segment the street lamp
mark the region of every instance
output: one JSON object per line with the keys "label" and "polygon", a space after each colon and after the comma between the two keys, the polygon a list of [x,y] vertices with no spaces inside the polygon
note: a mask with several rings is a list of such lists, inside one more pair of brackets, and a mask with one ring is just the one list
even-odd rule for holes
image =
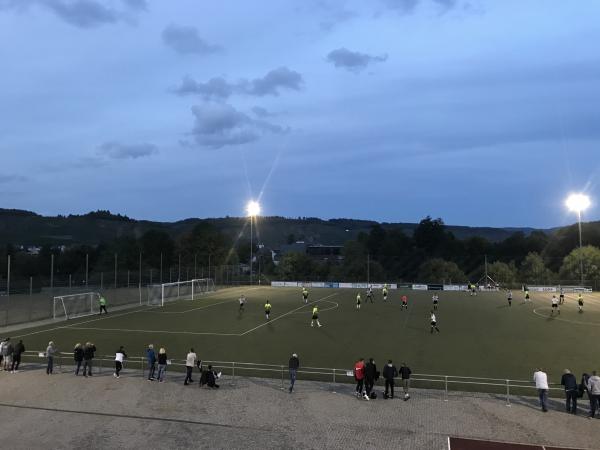
{"label": "street lamp", "polygon": [[246,211],[248,216],[250,219],[250,282],[252,285],[253,279],[253,222],[253,218],[260,214],[260,206],[258,202],[254,201],[250,201],[247,205]]}
{"label": "street lamp", "polygon": [[583,271],[583,266],[582,243],[582,233],[581,216],[582,212],[589,207],[591,203],[590,199],[587,195],[578,193],[580,194],[572,194],[567,198],[566,203],[567,208],[571,211],[577,212],[578,216],[579,239],[580,257],[580,266],[581,286],[583,287],[584,278]]}

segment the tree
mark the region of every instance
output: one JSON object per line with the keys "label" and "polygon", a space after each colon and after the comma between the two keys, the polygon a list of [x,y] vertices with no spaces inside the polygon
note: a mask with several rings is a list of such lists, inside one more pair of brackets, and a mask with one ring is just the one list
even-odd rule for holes
{"label": "tree", "polygon": [[278,275],[284,280],[306,280],[310,279],[313,273],[314,265],[312,259],[306,254],[298,252],[291,252],[286,254],[282,257],[278,266]]}
{"label": "tree", "polygon": [[561,279],[572,280],[579,280],[581,277],[581,260],[583,263],[583,278],[587,281],[600,281],[600,249],[591,245],[589,246],[585,246],[580,249],[578,248],[572,251],[564,258],[563,263],[560,269],[560,275]]}
{"label": "tree", "polygon": [[551,271],[546,267],[542,258],[538,253],[530,252],[525,258],[521,265],[519,273],[521,280],[527,283],[536,283],[540,284],[549,283],[552,281],[553,275]]}
{"label": "tree", "polygon": [[421,220],[417,227],[415,228],[413,236],[417,246],[425,250],[428,255],[434,255],[442,246],[447,237],[443,220],[440,218],[432,220],[428,215],[425,219]]}
{"label": "tree", "polygon": [[143,260],[153,268],[160,268],[161,255],[162,253],[162,259],[163,269],[171,266],[175,247],[175,243],[167,233],[163,231],[153,230],[149,230],[140,237],[140,245],[143,255]]}
{"label": "tree", "polygon": [[503,285],[510,284],[514,283],[516,279],[516,274],[517,270],[513,263],[511,265],[498,261],[488,265],[488,273],[491,278],[498,283]]}
{"label": "tree", "polygon": [[440,258],[433,258],[424,262],[419,269],[419,280],[423,282],[430,282],[437,283],[464,282],[466,279],[464,272],[460,269],[456,263],[444,260]]}

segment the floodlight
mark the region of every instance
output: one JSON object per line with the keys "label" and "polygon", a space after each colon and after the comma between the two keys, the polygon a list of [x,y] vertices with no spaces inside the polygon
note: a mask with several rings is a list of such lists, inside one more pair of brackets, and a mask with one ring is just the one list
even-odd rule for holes
{"label": "floodlight", "polygon": [[254,217],[260,214],[260,206],[258,202],[254,201],[250,201],[247,205],[246,211],[247,211],[248,216],[253,217]]}
{"label": "floodlight", "polygon": [[571,194],[566,201],[566,206],[572,211],[577,212],[581,212],[588,208],[591,203],[590,199],[587,195],[581,194]]}

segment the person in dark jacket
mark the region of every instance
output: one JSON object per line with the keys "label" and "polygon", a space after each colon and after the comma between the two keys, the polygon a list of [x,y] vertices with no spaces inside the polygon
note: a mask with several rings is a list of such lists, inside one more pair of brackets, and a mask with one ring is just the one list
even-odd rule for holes
{"label": "person in dark jacket", "polygon": [[[74,360],[76,364],[75,375],[78,376],[84,356],[84,352],[83,347],[81,343],[77,343],[74,348],[73,357],[74,355]],[[84,376],[85,374],[85,368],[84,370]]]}
{"label": "person in dark jacket", "polygon": [[155,379],[154,374],[155,376],[156,366],[156,354],[154,350],[153,344],[149,344],[147,349],[146,352],[148,368],[148,381],[154,381]]}
{"label": "person in dark jacket", "polygon": [[590,412],[593,408],[593,398],[590,392],[589,391],[587,386],[590,376],[587,372],[582,374],[581,383],[579,389],[580,393],[581,391],[581,396],[583,396],[583,393],[587,393],[590,405]]}
{"label": "person in dark jacket", "polygon": [[289,392],[291,393],[293,390],[297,375],[297,372],[299,368],[299,359],[297,354],[295,353],[294,352],[289,360],[288,367],[289,367],[290,383]]}
{"label": "person in dark jacket", "polygon": [[377,377],[377,370],[375,362],[373,358],[370,358],[368,362],[365,367],[365,385],[366,395],[370,398],[373,387]]}
{"label": "person in dark jacket", "polygon": [[[388,362],[385,366],[383,372],[383,376],[385,380],[385,389],[384,398],[394,398],[394,378],[398,376],[398,372],[395,366],[393,365],[392,360],[388,360]],[[391,394],[388,397],[388,392]]]}
{"label": "person in dark jacket", "polygon": [[216,384],[216,379],[217,381],[218,377],[217,373],[213,370],[211,365],[208,366],[207,375],[207,380],[206,378],[207,383],[206,383],[208,387],[213,388],[219,388],[219,384]]}
{"label": "person in dark jacket", "polygon": [[404,399],[405,401],[409,399],[410,397],[409,393],[410,383],[410,377],[412,372],[410,368],[407,366],[405,362],[403,362],[401,367],[399,371],[399,373],[402,379],[404,394]]}
{"label": "person in dark jacket", "polygon": [[83,349],[83,357],[84,361],[83,372],[84,377],[92,376],[92,361],[94,357],[96,351],[96,347],[92,342],[87,342]]}
{"label": "person in dark jacket", "polygon": [[569,369],[565,369],[561,379],[561,385],[563,385],[565,390],[566,400],[566,411],[569,413],[576,414],[577,408],[577,404],[578,388],[576,379],[575,375],[571,373]]}
{"label": "person in dark jacket", "polygon": [[13,352],[13,356],[11,368],[11,373],[15,373],[18,372],[19,367],[21,360],[21,356],[24,351],[25,353],[25,347],[22,340],[18,340],[20,341],[14,346]]}

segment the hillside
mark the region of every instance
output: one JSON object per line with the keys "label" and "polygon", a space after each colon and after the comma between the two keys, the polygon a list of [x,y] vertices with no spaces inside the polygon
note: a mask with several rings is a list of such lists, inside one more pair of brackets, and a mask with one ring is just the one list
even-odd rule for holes
{"label": "hillside", "polygon": [[[0,245],[10,244],[23,245],[66,245],[79,244],[94,245],[112,240],[116,237],[130,235],[138,237],[150,229],[164,230],[175,239],[189,231],[197,224],[204,221],[212,224],[219,230],[235,238],[247,227],[247,219],[234,217],[200,219],[192,218],[170,223],[136,220],[120,215],[114,215],[107,211],[99,211],[81,215],[47,217],[28,211],[9,209],[0,209]],[[344,219],[337,219],[262,217],[257,220],[256,232],[259,237],[259,241],[270,247],[277,247],[292,238],[309,242],[338,245],[355,238],[361,232],[368,232],[375,221]],[[460,239],[476,236],[482,237],[494,242],[501,241],[517,231],[523,231],[526,235],[535,230],[531,228],[502,228],[455,226],[450,225],[446,228]],[[417,225],[416,223],[382,223],[385,229],[400,229],[410,236]],[[243,234],[248,235],[248,230]]]}

